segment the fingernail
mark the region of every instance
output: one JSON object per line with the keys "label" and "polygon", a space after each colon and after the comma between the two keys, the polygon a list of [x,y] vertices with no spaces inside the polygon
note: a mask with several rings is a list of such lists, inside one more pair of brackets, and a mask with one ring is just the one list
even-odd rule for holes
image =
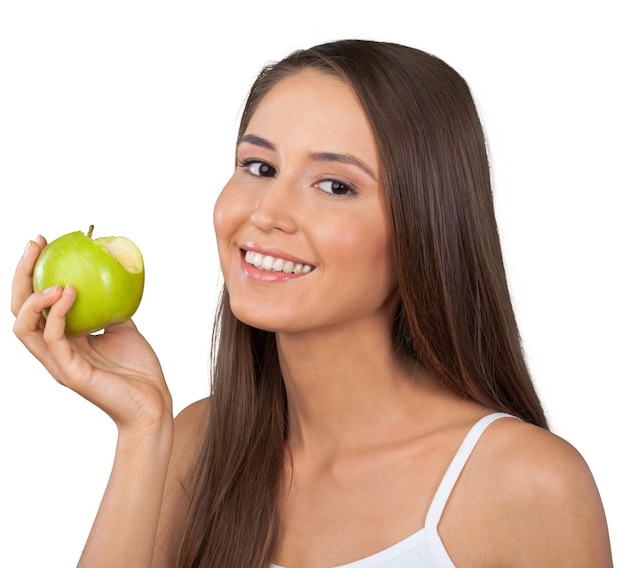
{"label": "fingernail", "polygon": [[25,248],[23,253],[23,257],[25,257],[28,253],[33,243],[31,242],[33,241],[28,241],[28,242]]}
{"label": "fingernail", "polygon": [[52,293],[58,290],[61,287],[58,285],[54,285],[42,291],[43,296],[44,295],[47,295]]}

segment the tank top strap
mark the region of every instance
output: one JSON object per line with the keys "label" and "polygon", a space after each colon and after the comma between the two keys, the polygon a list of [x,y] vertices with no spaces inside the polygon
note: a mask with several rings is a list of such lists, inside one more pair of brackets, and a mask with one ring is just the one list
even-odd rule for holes
{"label": "tank top strap", "polygon": [[493,413],[485,416],[476,422],[467,434],[457,451],[441,481],[431,503],[426,517],[425,524],[427,530],[435,532],[440,520],[450,495],[457,481],[477,443],[488,426],[497,419],[505,417],[514,418],[512,415],[505,413]]}

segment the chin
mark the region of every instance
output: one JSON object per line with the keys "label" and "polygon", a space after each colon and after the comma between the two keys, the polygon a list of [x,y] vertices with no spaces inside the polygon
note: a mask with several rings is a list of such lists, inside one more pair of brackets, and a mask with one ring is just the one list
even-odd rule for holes
{"label": "chin", "polygon": [[[275,332],[280,326],[281,317],[274,313],[268,315],[266,311],[257,307],[250,306],[248,302],[239,303],[232,300],[230,302],[230,307],[233,314],[238,320],[247,325],[264,331]],[[281,319],[284,323],[284,318]]]}

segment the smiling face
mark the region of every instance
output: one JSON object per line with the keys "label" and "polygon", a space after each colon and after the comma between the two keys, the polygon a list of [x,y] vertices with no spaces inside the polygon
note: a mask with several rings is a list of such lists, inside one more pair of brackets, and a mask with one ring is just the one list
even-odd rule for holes
{"label": "smiling face", "polygon": [[237,168],[215,204],[214,219],[220,261],[233,313],[242,321],[257,328],[280,332],[300,332],[367,323],[389,327],[393,311],[390,300],[395,282],[391,267],[389,240],[381,192],[378,160],[374,138],[365,115],[352,89],[340,78],[311,69],[305,69],[280,80],[261,100],[237,148]]}

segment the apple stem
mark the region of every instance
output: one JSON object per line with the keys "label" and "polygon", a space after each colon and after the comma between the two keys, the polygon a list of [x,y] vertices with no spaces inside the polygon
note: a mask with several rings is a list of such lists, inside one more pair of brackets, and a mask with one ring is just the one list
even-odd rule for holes
{"label": "apple stem", "polygon": [[89,227],[87,236],[91,239],[93,234],[94,226],[95,225],[90,225]]}

